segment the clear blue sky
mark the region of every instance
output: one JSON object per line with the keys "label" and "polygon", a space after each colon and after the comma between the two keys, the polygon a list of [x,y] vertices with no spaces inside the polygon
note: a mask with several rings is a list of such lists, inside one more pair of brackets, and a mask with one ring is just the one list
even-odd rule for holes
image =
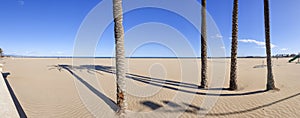
{"label": "clear blue sky", "polygon": [[[0,0],[0,46],[5,52],[5,54],[39,56],[71,56],[73,53],[73,47],[77,32],[82,22],[86,16],[101,0],[14,0]],[[282,53],[296,53],[300,52],[300,11],[298,8],[300,5],[300,0],[270,0],[271,18],[271,39],[273,46],[272,50],[273,54]],[[263,0],[240,0],[239,9],[239,43],[238,56],[245,56],[256,55],[261,56],[265,55],[264,42]],[[207,0],[207,10],[215,21],[221,33],[226,51],[226,56],[230,55],[231,32],[232,0]],[[134,26],[144,21],[161,21],[168,22],[176,28],[185,27],[185,22],[177,22],[181,20],[176,20],[170,14],[167,18],[164,10],[147,9],[146,10],[136,11],[124,15],[124,23],[125,31]],[[139,47],[133,56],[174,56],[171,50],[161,45],[153,43]],[[114,43],[113,34],[113,28],[111,24],[103,35],[106,38],[99,42],[96,52],[96,56],[113,56]],[[191,29],[187,28],[183,33],[192,45],[198,55],[200,42],[199,34]],[[134,19],[131,17],[138,17],[139,19]]]}

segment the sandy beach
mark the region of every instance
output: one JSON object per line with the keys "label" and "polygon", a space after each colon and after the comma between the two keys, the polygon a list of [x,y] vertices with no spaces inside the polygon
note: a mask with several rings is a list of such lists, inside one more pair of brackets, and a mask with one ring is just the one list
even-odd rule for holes
{"label": "sandy beach", "polygon": [[195,0],[185,1],[163,0],[78,0],[69,1],[63,0],[0,0],[1,17],[0,22],[0,91],[0,118],[124,118],[197,118],[201,117],[214,118],[300,118],[300,58],[299,43],[300,19],[299,10],[300,0],[234,0],[230,1],[222,0]]}
{"label": "sandy beach", "polygon": [[[205,90],[196,88],[200,83],[200,60],[189,59],[151,58],[138,58],[134,59],[127,59],[128,69],[126,84],[128,109],[128,117],[181,117],[185,118],[202,116],[209,117],[255,117],[259,118],[272,117],[300,117],[300,101],[300,86],[299,76],[300,64],[292,63],[287,63],[290,58],[285,58],[273,59],[273,69],[276,85],[281,91],[265,91],[266,80],[266,67],[261,65],[266,63],[264,58],[242,58],[238,59],[238,80],[239,89],[235,91],[226,90],[229,83],[229,75],[230,59],[209,59],[209,89]],[[73,60],[70,58],[5,58],[0,62],[4,64],[3,72],[10,73],[6,78],[11,86],[27,117],[89,117],[112,116],[116,108],[114,101],[116,101],[116,89],[114,60],[110,59],[81,59]]]}

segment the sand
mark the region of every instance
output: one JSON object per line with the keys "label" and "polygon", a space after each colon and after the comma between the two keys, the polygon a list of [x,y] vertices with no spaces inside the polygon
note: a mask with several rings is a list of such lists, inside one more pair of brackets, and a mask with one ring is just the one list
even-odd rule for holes
{"label": "sand", "polygon": [[[211,117],[300,117],[300,100],[300,86],[299,76],[300,64],[291,63],[287,63],[287,58],[277,59],[273,59],[273,69],[276,85],[281,91],[265,91],[266,77],[266,67],[261,66],[265,59],[238,59],[238,80],[239,89],[236,91],[220,90],[220,88],[227,88],[229,81],[229,59],[209,59],[209,90],[198,89],[197,86],[200,82],[199,75],[200,60],[188,59],[169,59],[149,58],[147,59],[139,58],[137,59],[127,59],[128,79],[126,79],[127,89],[128,117],[201,117],[199,116]],[[111,59],[77,59],[73,60],[68,58],[6,58],[0,61],[4,64],[3,71],[11,73],[7,78],[14,92],[24,111],[28,117],[113,117],[116,109],[114,101],[116,101],[116,81],[114,75],[114,61]]]}

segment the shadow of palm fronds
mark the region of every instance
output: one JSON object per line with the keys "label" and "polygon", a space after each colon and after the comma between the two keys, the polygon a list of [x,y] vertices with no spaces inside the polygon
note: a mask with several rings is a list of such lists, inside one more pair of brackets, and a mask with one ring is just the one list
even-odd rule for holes
{"label": "shadow of palm fronds", "polygon": [[56,69],[57,69],[61,72],[63,70],[64,70],[72,75],[78,80],[86,87],[92,92],[100,98],[108,105],[109,105],[110,108],[116,112],[118,109],[118,108],[115,102],[111,99],[95,88],[82,78],[73,71],[77,70],[81,70],[86,69],[92,71],[93,71],[93,70],[87,67],[83,67],[79,66],[79,67],[67,65],[51,65],[53,66],[48,66],[50,67],[49,70]]}

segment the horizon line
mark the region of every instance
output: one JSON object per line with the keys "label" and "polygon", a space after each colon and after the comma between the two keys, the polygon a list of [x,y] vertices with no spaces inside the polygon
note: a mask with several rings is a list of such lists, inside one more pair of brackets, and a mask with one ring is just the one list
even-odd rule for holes
{"label": "horizon line", "polygon": [[[6,57],[23,58],[114,58],[116,57],[106,56],[30,56],[14,55],[3,55]],[[158,56],[133,56],[131,57],[124,57],[127,58],[194,58],[201,59],[201,57],[189,57],[185,56],[181,57],[169,56],[162,56],[164,57]],[[239,56],[236,58],[266,58],[266,56]],[[230,56],[226,56],[224,57],[206,57],[209,58],[231,58]],[[287,57],[278,57],[281,58],[289,58]],[[275,55],[271,57],[276,57]]]}

